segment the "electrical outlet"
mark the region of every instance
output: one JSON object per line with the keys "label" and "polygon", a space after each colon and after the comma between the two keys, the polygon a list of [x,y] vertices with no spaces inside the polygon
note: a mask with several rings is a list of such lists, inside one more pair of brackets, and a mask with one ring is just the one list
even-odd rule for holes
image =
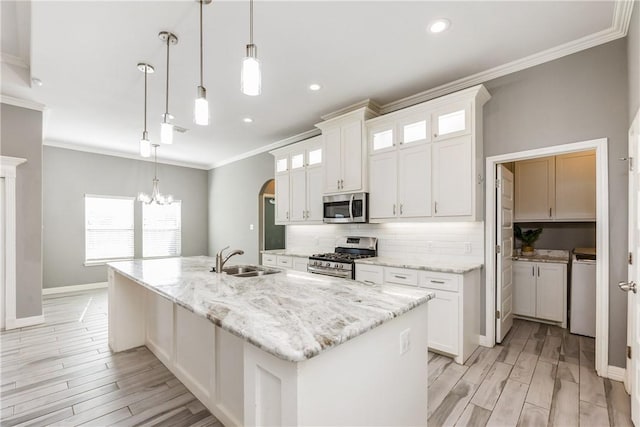
{"label": "electrical outlet", "polygon": [[472,250],[472,247],[470,242],[465,242],[464,245],[464,253],[466,254],[470,254]]}
{"label": "electrical outlet", "polygon": [[407,329],[400,333],[400,353],[401,355],[409,351],[410,347],[410,329]]}
{"label": "electrical outlet", "polygon": [[254,230],[254,224],[250,224],[249,226],[249,230],[252,231]]}
{"label": "electrical outlet", "polygon": [[428,241],[427,244],[427,250],[428,252],[432,252],[433,250],[433,245],[434,247],[433,241]]}

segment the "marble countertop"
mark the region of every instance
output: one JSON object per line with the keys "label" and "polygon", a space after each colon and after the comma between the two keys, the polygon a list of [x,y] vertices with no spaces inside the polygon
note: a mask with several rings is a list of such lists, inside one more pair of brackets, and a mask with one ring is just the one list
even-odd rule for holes
{"label": "marble countertop", "polygon": [[373,257],[356,260],[355,262],[360,264],[377,265],[391,267],[404,268],[431,271],[450,273],[461,274],[477,269],[482,268],[483,264],[481,263],[467,262],[435,257],[415,258],[409,258]]}
{"label": "marble countertop", "polygon": [[295,362],[303,361],[368,331],[426,302],[435,295],[421,288],[372,286],[351,280],[288,270],[276,274],[246,278],[241,278],[209,272],[216,261],[213,257],[190,257],[149,260],[136,260],[108,263],[110,268],[202,317],[206,318],[223,329],[284,360]]}
{"label": "marble countertop", "polygon": [[540,262],[549,263],[563,263],[568,264],[570,257],[569,250],[554,250],[536,249],[533,255],[522,255],[519,249],[513,259],[513,260],[528,261]]}
{"label": "marble countertop", "polygon": [[[276,255],[289,256],[302,257],[307,258],[315,254],[307,250],[287,249],[275,249],[273,250],[262,250],[261,253],[264,254],[271,254]],[[314,252],[317,253],[319,252]]]}

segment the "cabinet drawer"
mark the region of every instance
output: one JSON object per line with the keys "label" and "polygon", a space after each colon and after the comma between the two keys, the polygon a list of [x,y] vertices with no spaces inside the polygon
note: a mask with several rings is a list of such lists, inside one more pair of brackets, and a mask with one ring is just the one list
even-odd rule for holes
{"label": "cabinet drawer", "polygon": [[262,264],[266,266],[277,266],[277,256],[272,254],[263,254],[262,257]]}
{"label": "cabinet drawer", "polygon": [[278,256],[277,259],[277,266],[284,268],[292,268],[293,264],[292,259],[292,257],[288,256]]}
{"label": "cabinet drawer", "polygon": [[307,270],[308,262],[308,258],[298,257],[292,257],[292,266],[294,270],[306,272]]}
{"label": "cabinet drawer", "polygon": [[385,282],[413,286],[417,286],[418,282],[418,270],[413,270],[387,267],[385,269],[384,278]]}
{"label": "cabinet drawer", "polygon": [[384,281],[384,268],[380,266],[370,265],[366,265],[356,264],[356,280],[364,282],[370,284],[382,284]]}
{"label": "cabinet drawer", "polygon": [[440,290],[458,292],[459,290],[459,276],[453,274],[427,271],[420,271],[418,286]]}

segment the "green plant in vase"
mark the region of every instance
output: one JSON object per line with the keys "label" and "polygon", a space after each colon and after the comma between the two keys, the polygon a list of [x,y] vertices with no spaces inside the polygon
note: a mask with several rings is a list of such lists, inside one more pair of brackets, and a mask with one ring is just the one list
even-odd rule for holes
{"label": "green plant in vase", "polygon": [[537,241],[541,234],[543,230],[542,228],[532,229],[527,230],[523,231],[520,226],[516,225],[514,227],[514,234],[516,238],[522,242],[521,249],[523,255],[534,255],[534,248],[533,244]]}

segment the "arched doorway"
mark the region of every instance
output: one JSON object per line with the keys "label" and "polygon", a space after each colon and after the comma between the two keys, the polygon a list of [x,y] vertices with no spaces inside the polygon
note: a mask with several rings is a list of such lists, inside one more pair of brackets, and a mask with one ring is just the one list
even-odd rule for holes
{"label": "arched doorway", "polygon": [[260,251],[264,250],[285,249],[285,226],[275,224],[275,180],[270,178],[262,187],[259,193],[259,206],[260,210],[259,233],[259,247]]}

